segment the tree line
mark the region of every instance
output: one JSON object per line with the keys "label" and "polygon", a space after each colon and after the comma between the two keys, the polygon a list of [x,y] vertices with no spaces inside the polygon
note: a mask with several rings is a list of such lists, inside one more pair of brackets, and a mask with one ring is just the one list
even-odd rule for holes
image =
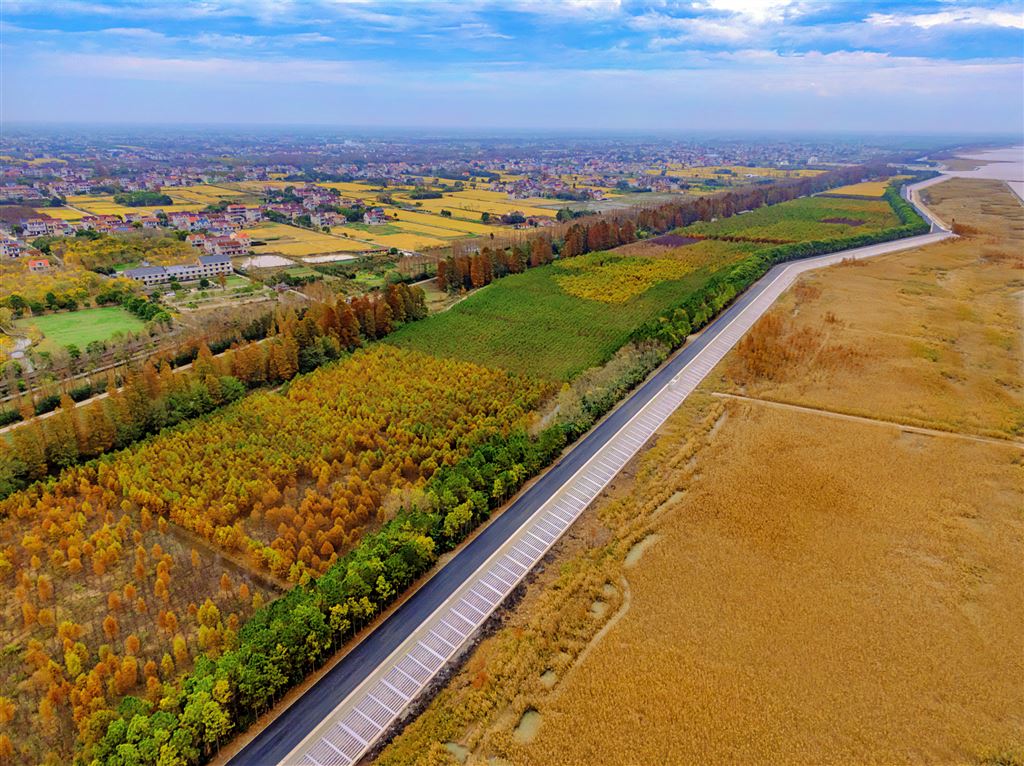
{"label": "tree line", "polygon": [[568,219],[559,224],[512,239],[497,238],[479,239],[453,244],[451,255],[438,261],[436,283],[439,289],[455,292],[481,287],[495,279],[549,263],[556,258],[568,258],[629,244],[642,237],[662,234],[696,222],[728,217],[740,212],[791,200],[885,172],[881,166],[857,166],[834,170],[817,176],[786,180],[653,206]]}
{"label": "tree line", "polygon": [[[310,371],[369,341],[384,337],[403,323],[424,318],[427,312],[423,290],[400,283],[378,292],[330,304],[315,303],[298,318],[293,311],[279,311],[265,343],[256,341],[233,345],[220,366],[229,371],[220,372],[206,343],[199,344],[191,370],[174,373],[169,360],[146,362],[140,370],[129,373],[120,389],[113,375],[108,377],[107,396],[78,407],[68,393],[61,394],[59,412],[43,420],[35,419],[13,430],[10,441],[0,440],[0,498],[67,467],[125,447],[157,431],[214,410],[243,396],[247,389],[284,383],[299,373]],[[32,419],[36,409],[25,399],[19,415],[26,420]]]}

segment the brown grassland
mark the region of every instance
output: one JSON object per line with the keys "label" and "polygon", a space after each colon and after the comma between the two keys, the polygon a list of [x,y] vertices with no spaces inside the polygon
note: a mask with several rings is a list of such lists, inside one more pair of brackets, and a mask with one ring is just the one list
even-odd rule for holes
{"label": "brown grassland", "polygon": [[1024,210],[999,183],[953,179],[929,190],[937,213],[972,227],[967,237],[812,274],[800,281],[724,361],[555,548],[497,631],[482,641],[431,704],[378,757],[382,764],[938,763],[1024,764],[1024,637],[1018,618],[1024,611],[1024,474],[1021,292]]}

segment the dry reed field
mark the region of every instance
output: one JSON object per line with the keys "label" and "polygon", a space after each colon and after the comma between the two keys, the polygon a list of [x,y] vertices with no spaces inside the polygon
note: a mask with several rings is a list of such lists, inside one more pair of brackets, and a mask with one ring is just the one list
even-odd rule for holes
{"label": "dry reed field", "polygon": [[[563,540],[496,633],[484,640],[426,710],[378,757],[382,764],[492,764],[861,763],[1024,764],[1024,636],[1018,620],[1024,609],[1024,453],[1014,415],[1024,411],[1019,341],[1021,273],[1016,254],[1024,212],[999,183],[953,180],[932,188],[936,212],[975,229],[960,240],[820,272],[802,281],[668,422],[649,449],[635,459]],[[798,406],[718,396],[723,390],[756,396],[786,393]],[[915,350],[946,339],[937,362]]]}
{"label": "dry reed field", "polygon": [[[1022,408],[1021,292],[1024,281],[1024,210],[1001,182],[954,179],[930,188],[931,200],[948,220],[967,222],[974,232],[929,248],[923,258],[898,254],[809,274],[796,289],[786,295],[771,315],[778,328],[759,327],[745,339],[727,385],[729,391],[785,402],[949,430],[1001,437],[1024,436],[1024,412]],[[752,377],[747,367],[762,368],[757,356],[767,352],[768,367],[786,361],[779,370],[762,370]],[[865,374],[833,375],[835,364],[854,364]]]}

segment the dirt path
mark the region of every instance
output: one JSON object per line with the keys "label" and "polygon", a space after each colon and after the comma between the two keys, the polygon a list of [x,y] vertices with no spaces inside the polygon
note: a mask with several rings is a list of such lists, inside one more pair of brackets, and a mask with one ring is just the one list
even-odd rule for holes
{"label": "dirt path", "polygon": [[915,426],[900,422],[855,415],[824,409],[722,392],[714,392],[713,396],[726,399],[738,400],[771,408],[815,414],[825,417],[847,421],[884,426],[928,436],[958,439],[1003,446],[1008,446],[1024,450],[1024,442],[1016,440],[996,438],[951,431],[946,431]]}

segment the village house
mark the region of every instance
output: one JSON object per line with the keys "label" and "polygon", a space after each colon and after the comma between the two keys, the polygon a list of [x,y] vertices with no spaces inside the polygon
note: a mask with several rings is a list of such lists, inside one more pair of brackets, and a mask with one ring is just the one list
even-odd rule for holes
{"label": "village house", "polygon": [[199,233],[189,235],[186,239],[189,245],[213,255],[221,255],[231,257],[247,254],[251,252],[251,237],[246,233],[241,231],[222,236],[210,236]]}
{"label": "village house", "polygon": [[162,211],[155,211],[152,213],[125,213],[124,218],[125,222],[132,224],[138,223],[144,228],[154,229],[160,226],[160,220],[156,215]]}
{"label": "village house", "polygon": [[29,271],[36,273],[44,273],[50,271],[50,264],[48,259],[42,258],[30,259],[28,262]]}
{"label": "village house", "polygon": [[331,211],[326,212],[310,213],[310,219],[312,224],[317,227],[330,227],[344,224],[347,220],[338,213]]}
{"label": "village house", "polygon": [[14,239],[10,238],[3,238],[0,242],[0,255],[9,258],[18,258],[27,251],[26,247]]}
{"label": "village house", "polygon": [[23,222],[25,236],[32,238],[43,236],[61,236],[73,233],[73,229],[69,223],[60,219],[45,217],[29,219]]}
{"label": "village house", "polygon": [[367,210],[366,211],[363,216],[364,224],[369,225],[381,225],[387,223],[387,217],[382,207],[374,207]]}
{"label": "village house", "polygon": [[95,215],[93,216],[86,216],[76,223],[76,228],[111,233],[131,231],[131,226],[127,224],[117,215]]}

